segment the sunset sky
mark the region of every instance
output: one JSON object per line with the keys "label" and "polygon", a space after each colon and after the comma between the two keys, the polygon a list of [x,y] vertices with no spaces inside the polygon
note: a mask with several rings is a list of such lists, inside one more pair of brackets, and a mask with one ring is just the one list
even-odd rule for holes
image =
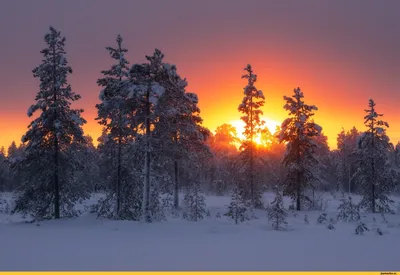
{"label": "sunset sky", "polygon": [[28,107],[34,102],[39,83],[32,75],[32,69],[41,63],[40,50],[45,47],[43,38],[50,25],[60,30],[67,39],[66,48],[70,64],[74,72],[69,81],[74,91],[82,95],[82,99],[73,106],[85,108],[84,116],[88,121],[84,131],[97,139],[101,129],[95,120],[99,89],[96,84],[101,70],[109,68],[112,63],[104,46],[115,46],[116,35],[121,34],[128,52],[127,56],[131,64],[145,61],[144,55],[151,55],[156,47],[163,51],[166,61],[177,65],[179,74],[188,79],[189,91],[199,94],[201,113],[205,125],[213,131],[219,125],[240,119],[237,108],[243,97],[243,87],[247,84],[241,77],[244,68],[249,62],[258,76],[257,88],[263,90],[266,97],[266,103],[263,109],[265,117],[273,122],[281,122],[288,115],[283,109],[283,96],[292,94],[293,88],[300,86],[304,93],[306,102],[319,107],[314,119],[323,127],[323,131],[328,137],[331,148],[336,148],[336,137],[343,126],[346,130],[354,126],[362,130],[364,111],[370,97],[376,101],[378,110],[390,124],[388,134],[395,144],[400,138],[400,10],[400,1],[394,0],[376,1],[369,0],[261,1],[211,0],[194,1],[74,0],[63,1],[41,0],[2,0],[0,11],[0,94],[0,146],[8,146],[14,139],[18,144],[31,119],[26,116]]}

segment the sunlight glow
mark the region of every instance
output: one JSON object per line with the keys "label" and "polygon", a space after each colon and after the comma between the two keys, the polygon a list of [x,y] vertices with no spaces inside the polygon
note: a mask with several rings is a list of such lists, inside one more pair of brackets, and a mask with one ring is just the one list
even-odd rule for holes
{"label": "sunlight glow", "polygon": [[[243,135],[245,124],[242,120],[232,120],[228,123],[235,127],[237,132],[237,136],[241,141],[245,139],[244,135]],[[266,121],[264,125],[268,128],[271,133],[271,134],[275,133],[277,125],[278,126],[280,126],[280,123],[277,122],[265,117],[262,117],[262,120]],[[262,145],[261,136],[259,133],[254,139],[254,142],[260,145]]]}

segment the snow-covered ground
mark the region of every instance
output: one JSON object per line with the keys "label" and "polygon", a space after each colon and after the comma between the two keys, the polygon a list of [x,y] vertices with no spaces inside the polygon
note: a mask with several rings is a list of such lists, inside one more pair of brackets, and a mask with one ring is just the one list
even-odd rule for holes
{"label": "snow-covered ground", "polygon": [[[384,223],[378,214],[374,223],[371,216],[366,218],[368,228],[380,227],[384,234],[381,236],[372,231],[362,236],[354,235],[356,224],[339,223],[335,224],[336,229],[331,231],[316,222],[321,212],[307,212],[309,224],[304,223],[304,213],[296,214],[290,212],[288,220],[291,230],[283,232],[273,231],[268,223],[265,212],[256,213],[261,218],[236,225],[225,217],[217,218],[217,212],[223,214],[230,201],[229,197],[210,197],[206,198],[211,215],[200,222],[192,222],[171,218],[167,221],[149,224],[127,221],[114,221],[99,219],[93,214],[87,212],[79,218],[71,220],[47,221],[38,223],[25,223],[21,217],[0,213],[0,270],[228,270],[284,270],[288,271],[299,270],[307,271],[316,270],[364,270],[379,271],[400,270],[400,257],[398,251],[400,244],[400,214],[386,216],[388,222]],[[327,209],[328,216],[336,217],[338,202],[329,195]],[[265,200],[271,202],[274,196],[266,193]]]}

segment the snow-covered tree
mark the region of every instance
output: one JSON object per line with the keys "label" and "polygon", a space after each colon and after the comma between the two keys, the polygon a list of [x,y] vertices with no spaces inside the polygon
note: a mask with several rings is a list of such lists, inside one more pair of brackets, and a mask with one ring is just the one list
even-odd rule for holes
{"label": "snow-covered tree", "polygon": [[241,189],[237,187],[238,188],[235,188],[232,194],[232,197],[231,202],[228,208],[228,212],[224,215],[228,217],[229,217],[235,221],[235,224],[238,224],[238,222],[243,222],[248,218],[246,215],[247,208],[241,194]]}
{"label": "snow-covered tree", "polygon": [[[119,34],[116,40],[117,44],[117,48],[109,47],[105,47],[110,56],[115,62],[109,70],[105,70],[101,72],[104,76],[96,82],[102,88],[99,98],[101,103],[97,104],[98,114],[97,120],[104,128],[104,132],[107,136],[108,142],[108,146],[114,147],[116,150],[114,157],[116,161],[111,163],[114,165],[108,168],[110,175],[107,185],[107,194],[108,198],[101,202],[115,203],[115,207],[107,205],[114,210],[114,214],[108,212],[107,216],[112,216],[116,218],[128,218],[126,217],[121,217],[121,212],[129,212],[130,205],[122,202],[122,195],[125,200],[131,201],[140,198],[128,198],[136,193],[132,192],[123,195],[122,191],[127,189],[122,185],[131,185],[131,180],[128,175],[129,164],[123,161],[128,149],[128,144],[132,141],[134,133],[132,127],[132,117],[134,110],[135,102],[128,97],[130,91],[126,85],[129,69],[128,67],[129,63],[126,59],[125,54],[129,51],[122,46],[123,39]],[[122,203],[126,209],[122,211]],[[109,155],[102,155],[105,157],[112,157]],[[133,216],[128,213],[128,217]]]}
{"label": "snow-covered tree", "polygon": [[303,193],[306,189],[310,187],[310,183],[315,179],[315,171],[312,169],[319,163],[315,155],[315,146],[314,138],[320,135],[322,128],[311,119],[314,114],[314,111],[318,110],[316,106],[312,105],[308,105],[303,101],[304,95],[299,87],[294,90],[294,95],[290,97],[284,96],[285,103],[284,109],[288,111],[290,117],[285,120],[282,124],[278,139],[281,143],[286,142],[286,153],[283,160],[283,164],[286,169],[286,177],[284,183],[284,194],[289,196],[296,201],[296,210],[301,211],[301,202],[305,197]]}
{"label": "snow-covered tree", "polygon": [[82,169],[76,173],[76,177],[77,181],[86,186],[92,191],[96,191],[95,186],[99,180],[98,153],[93,143],[93,140],[91,136],[87,135],[84,137],[87,143],[83,144],[78,144],[72,142],[70,150],[71,153],[78,162],[82,165]]}
{"label": "snow-covered tree", "polygon": [[400,167],[400,142],[398,142],[395,147],[394,149],[393,156],[393,163],[396,167]]}
{"label": "snow-covered tree", "polygon": [[[109,138],[106,128],[103,128],[101,136],[97,140],[98,143],[97,148],[97,152],[98,156],[97,165],[99,168],[99,181],[95,189],[97,191],[105,191],[109,189],[115,190],[113,183],[115,178],[115,155],[116,150],[115,149],[115,142]],[[111,215],[115,216],[115,212]],[[113,191],[110,192],[114,193]]]}
{"label": "snow-covered tree", "polygon": [[335,158],[337,179],[337,192],[340,188],[343,190],[350,192],[354,192],[356,189],[354,185],[353,177],[358,167],[356,160],[357,160],[357,155],[355,154],[357,147],[357,141],[361,135],[354,126],[351,130],[346,132],[344,129],[338,134],[337,140],[337,144],[338,150]]}
{"label": "snow-covered tree", "polygon": [[[7,158],[5,155],[5,151],[4,147],[1,147],[0,152],[0,192],[5,191],[9,188],[9,166],[7,162]],[[1,198],[0,200],[1,202]]]}
{"label": "snow-covered tree", "polygon": [[224,124],[217,127],[215,134],[208,139],[208,143],[210,147],[213,157],[210,164],[212,165],[208,175],[211,185],[210,190],[218,195],[222,195],[229,190],[234,190],[236,183],[234,183],[235,166],[238,154],[239,153],[236,145],[239,141],[236,130],[236,128],[229,124]]}
{"label": "snow-covered tree", "polygon": [[67,81],[67,75],[73,72],[68,64],[64,48],[65,38],[54,28],[50,26],[50,31],[45,36],[46,48],[41,51],[44,57],[42,63],[33,70],[34,77],[40,79],[40,89],[35,99],[36,103],[29,108],[28,113],[29,118],[39,110],[40,114],[30,123],[27,133],[22,137],[22,142],[26,143],[25,156],[13,164],[13,168],[23,172],[23,181],[19,191],[14,211],[33,214],[37,219],[54,217],[56,219],[73,216],[78,213],[74,210],[74,203],[80,199],[87,198],[89,194],[87,188],[75,180],[74,172],[82,167],[70,153],[69,148],[72,143],[85,143],[82,126],[86,122],[81,116],[83,110],[70,108],[71,103],[80,99],[80,95],[73,92]]}
{"label": "snow-covered tree", "polygon": [[164,87],[160,84],[163,75],[164,69],[162,60],[164,56],[157,48],[152,56],[145,56],[149,63],[142,64],[134,64],[129,72],[131,78],[127,82],[127,86],[129,90],[128,98],[132,99],[135,103],[135,108],[133,109],[134,117],[134,123],[133,127],[137,135],[142,135],[143,137],[142,142],[136,142],[136,144],[144,147],[143,185],[142,218],[147,222],[152,222],[150,201],[151,195],[151,183],[152,145],[153,141],[152,136],[152,127],[153,129],[157,119],[154,111],[159,99],[165,91]]}
{"label": "snow-covered tree", "polygon": [[206,155],[209,151],[208,145],[205,142],[207,138],[201,125],[202,121],[198,104],[198,99],[197,94],[186,92],[187,81],[178,75],[176,66],[161,61],[163,66],[158,72],[155,80],[162,86],[164,90],[157,103],[154,111],[157,121],[154,125],[154,131],[152,132],[153,148],[159,155],[163,155],[165,161],[173,166],[173,181],[174,207],[176,211],[179,207],[179,193],[180,189],[179,178],[179,171],[183,169],[182,162],[195,162]]}
{"label": "snow-covered tree", "polygon": [[283,198],[279,191],[277,189],[276,194],[274,201],[270,204],[273,206],[268,209],[268,219],[271,223],[272,221],[272,226],[274,230],[285,230],[287,223],[287,219],[286,221],[288,215],[287,212],[284,207],[283,202]]}
{"label": "snow-covered tree", "polygon": [[338,208],[339,212],[338,217],[337,215],[337,220],[343,220],[347,222],[352,222],[360,220],[360,216],[359,207],[356,205],[352,203],[352,198],[350,197],[347,199],[341,199],[341,203]]}
{"label": "snow-covered tree", "polygon": [[203,219],[206,214],[206,207],[205,198],[201,190],[200,182],[199,180],[195,180],[194,184],[190,185],[185,195],[183,202],[183,218],[192,221],[198,221],[202,219]]}
{"label": "snow-covered tree", "polygon": [[255,177],[255,154],[256,148],[254,140],[257,134],[260,133],[262,125],[265,123],[261,118],[263,113],[260,109],[265,103],[265,98],[262,91],[257,89],[254,84],[257,80],[257,76],[253,71],[253,70],[250,64],[244,69],[247,73],[241,77],[247,80],[247,84],[244,90],[244,97],[241,104],[239,105],[238,110],[244,115],[240,118],[244,121],[245,125],[243,134],[246,139],[242,144],[241,149],[243,155],[242,160],[246,168],[246,176],[249,186],[245,185],[245,187],[250,189],[248,197],[250,200],[252,207],[258,208],[262,207],[261,194],[261,188],[256,184]]}
{"label": "snow-covered tree", "polygon": [[358,142],[357,155],[359,159],[359,168],[355,176],[355,180],[360,185],[363,197],[360,203],[360,207],[368,210],[373,213],[378,212],[382,213],[392,212],[391,206],[393,202],[389,197],[395,186],[395,172],[389,162],[389,154],[393,149],[388,137],[386,134],[386,130],[389,126],[387,122],[379,119],[382,115],[377,113],[375,109],[376,104],[371,98],[369,101],[369,108],[365,110],[366,114],[364,123],[367,129],[361,136]]}
{"label": "snow-covered tree", "polygon": [[217,127],[215,131],[215,135],[213,136],[212,145],[213,152],[219,155],[227,156],[231,155],[235,155],[237,152],[236,144],[240,141],[237,135],[237,131],[235,127],[230,124],[225,123]]}
{"label": "snow-covered tree", "polygon": [[12,156],[16,154],[18,150],[17,146],[16,145],[15,141],[12,141],[11,145],[8,148],[7,152],[7,156]]}
{"label": "snow-covered tree", "polygon": [[[10,168],[11,168],[12,164],[13,164],[20,161],[24,158],[25,150],[26,145],[22,144],[21,144],[17,147],[15,142],[13,141],[9,147],[7,151],[7,163],[9,167]],[[7,184],[6,189],[10,191],[18,189],[22,181],[22,171],[18,171],[15,169],[10,169],[9,170]]]}
{"label": "snow-covered tree", "polygon": [[103,133],[99,141],[98,150],[99,156],[100,188],[106,191],[107,196],[100,199],[96,207],[97,213],[101,216],[113,219],[133,220],[137,221],[141,219],[143,188],[142,175],[141,170],[143,166],[143,157],[144,151],[138,146],[132,146],[124,145],[124,154],[121,154],[121,172],[120,209],[119,215],[115,217],[116,211],[116,195],[115,190],[117,159],[117,145],[113,140],[108,138],[108,134]]}

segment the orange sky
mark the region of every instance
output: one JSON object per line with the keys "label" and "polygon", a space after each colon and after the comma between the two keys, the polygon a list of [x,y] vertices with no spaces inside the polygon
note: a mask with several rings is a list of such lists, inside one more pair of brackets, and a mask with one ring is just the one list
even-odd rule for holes
{"label": "orange sky", "polygon": [[[398,53],[400,46],[398,31],[400,2],[396,1],[311,1],[264,1],[252,0],[249,6],[246,1],[188,1],[172,0],[167,3],[150,1],[145,3],[121,2],[117,5],[105,0],[94,1],[46,2],[9,1],[0,11],[0,31],[2,35],[0,57],[0,146],[7,146],[14,140],[19,141],[30,121],[26,114],[27,108],[31,105],[38,90],[38,81],[32,77],[32,69],[40,63],[41,58],[40,51],[44,46],[43,36],[51,23],[67,37],[66,48],[69,62],[74,72],[69,81],[76,92],[82,95],[82,99],[74,106],[86,109],[83,115],[88,121],[83,130],[97,139],[102,128],[94,121],[99,90],[96,84],[101,70],[109,68],[111,61],[103,47],[115,44],[115,36],[120,32],[129,51],[127,56],[131,63],[143,62],[145,54],[151,54],[156,46],[164,52],[166,61],[177,65],[179,74],[187,79],[189,84],[188,91],[198,93],[204,125],[213,130],[220,125],[240,118],[237,108],[243,97],[243,87],[247,84],[241,77],[244,68],[249,62],[258,76],[257,88],[263,90],[266,97],[264,116],[279,123],[288,115],[283,109],[283,95],[291,95],[295,87],[300,86],[304,93],[306,103],[315,105],[319,108],[314,119],[322,126],[331,147],[336,148],[336,137],[342,127],[349,129],[354,126],[363,131],[364,110],[371,96],[376,102],[378,112],[382,112],[390,125],[388,133],[394,143],[400,140],[400,125],[397,106],[400,101],[400,94],[397,90],[400,85],[400,57]],[[152,10],[153,20],[142,23],[148,17],[147,10]]]}
{"label": "orange sky", "polygon": [[[318,70],[318,64],[308,64],[299,70],[299,66],[293,66],[293,70],[289,66],[279,65],[278,55],[273,58],[266,57],[262,59],[258,57],[249,58],[258,77],[257,88],[263,90],[266,97],[266,104],[262,109],[266,118],[279,123],[287,117],[287,112],[282,108],[284,104],[283,95],[291,95],[293,88],[299,85],[305,94],[305,101],[309,104],[314,104],[319,108],[315,116],[315,121],[323,126],[323,131],[328,137],[331,148],[336,148],[336,137],[341,128],[349,129],[353,126],[363,130],[363,109],[367,106],[368,96],[363,94],[368,87],[364,86],[350,93],[360,94],[360,98],[348,97],[348,92],[335,93],[336,90],[347,91],[352,89],[346,87],[351,85],[351,79],[356,72],[350,70],[344,71],[340,83],[327,85],[326,74],[323,70]],[[189,86],[187,91],[193,91],[199,94],[201,114],[204,120],[204,125],[213,130],[221,124],[240,119],[240,113],[236,110],[243,97],[243,88],[247,82],[241,78],[245,64],[245,58],[241,57],[235,62],[224,59],[214,63],[211,69],[204,75],[197,75],[198,69],[194,68],[185,69],[178,65],[178,69],[181,75],[188,77]],[[25,112],[10,112],[6,119],[0,119],[0,129],[7,128],[6,132],[2,131],[0,138],[0,145],[6,146],[13,140],[19,141],[30,121]],[[83,99],[74,106],[85,108],[84,116],[88,121],[84,128],[85,132],[95,137],[100,136],[101,128],[94,120],[96,113],[96,107],[98,90],[95,85],[83,82],[78,85],[71,80],[71,84],[80,90],[93,89],[91,96]],[[392,125],[387,132],[394,142],[398,142],[400,135],[400,123],[396,123],[397,113],[392,103],[376,98],[378,112],[384,112],[384,118]],[[345,68],[345,64],[338,64],[330,63],[330,68],[340,70],[341,65]],[[96,80],[96,74],[94,74],[87,79]],[[27,109],[30,104],[26,105],[21,109]],[[209,65],[204,63],[203,68]],[[297,69],[302,72],[297,74]],[[349,74],[347,80],[345,74]]]}

